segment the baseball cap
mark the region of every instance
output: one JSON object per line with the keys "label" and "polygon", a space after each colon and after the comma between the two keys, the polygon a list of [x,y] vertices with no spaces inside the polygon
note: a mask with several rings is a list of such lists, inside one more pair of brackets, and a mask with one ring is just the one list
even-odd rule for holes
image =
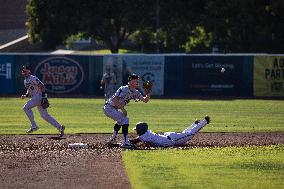
{"label": "baseball cap", "polygon": [[140,78],[137,74],[133,74],[128,77],[128,81],[130,81],[134,79],[139,79]]}
{"label": "baseball cap", "polygon": [[27,69],[25,70],[30,70],[29,66],[25,65],[23,65],[22,68],[22,70]]}

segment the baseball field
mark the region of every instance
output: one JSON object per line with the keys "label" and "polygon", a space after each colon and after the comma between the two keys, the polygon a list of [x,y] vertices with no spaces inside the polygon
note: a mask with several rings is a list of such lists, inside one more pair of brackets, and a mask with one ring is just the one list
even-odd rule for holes
{"label": "baseball field", "polygon": [[[212,100],[186,99],[153,99],[147,104],[140,102],[132,102],[126,107],[130,121],[130,138],[134,138],[135,134],[132,129],[138,121],[146,121],[149,125],[149,129],[156,132],[181,131],[196,119],[201,119],[206,115],[211,116],[212,122],[204,128],[185,146],[165,148],[157,148],[139,144],[135,150],[128,150],[117,147],[109,147],[105,144],[112,132],[114,122],[103,114],[102,107],[104,103],[104,99],[78,98],[50,98],[51,107],[49,109],[49,113],[66,126],[66,134],[62,139],[55,137],[58,131],[41,118],[36,108],[34,108],[34,115],[40,129],[31,135],[26,135],[25,131],[30,127],[29,122],[21,107],[27,102],[18,98],[0,98],[0,171],[0,188],[158,188],[282,188],[284,184],[284,100],[237,99]],[[81,142],[87,144],[89,148],[76,150],[68,148],[69,143]],[[119,140],[123,137],[119,136]]]}

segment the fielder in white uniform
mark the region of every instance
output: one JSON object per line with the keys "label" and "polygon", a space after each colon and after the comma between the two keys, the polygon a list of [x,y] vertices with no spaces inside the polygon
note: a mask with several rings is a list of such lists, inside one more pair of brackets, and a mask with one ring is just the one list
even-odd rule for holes
{"label": "fielder in white uniform", "polygon": [[21,96],[22,100],[23,99],[27,97],[31,97],[23,107],[23,109],[29,119],[31,123],[31,127],[27,132],[27,133],[31,133],[35,131],[39,128],[35,122],[33,113],[31,109],[35,107],[37,107],[40,114],[42,118],[59,130],[60,134],[59,133],[59,137],[62,137],[64,135],[64,131],[65,127],[57,122],[53,117],[48,114],[47,109],[43,109],[41,106],[41,99],[46,96],[44,84],[35,76],[30,74],[30,70],[28,66],[26,66],[26,65],[22,67],[22,75],[25,79],[24,80],[24,84],[27,89],[27,90],[26,94]]}
{"label": "fielder in white uniform", "polygon": [[152,146],[156,146],[165,147],[182,145],[186,144],[189,140],[191,140],[196,133],[202,129],[205,125],[210,123],[210,118],[209,116],[205,116],[204,120],[199,121],[195,121],[195,123],[186,128],[182,133],[172,132],[166,132],[163,134],[157,134],[148,129],[148,124],[144,122],[139,122],[134,129],[136,132],[138,136],[136,139],[131,140],[130,139],[131,143],[135,144],[140,142],[144,142]]}
{"label": "fielder in white uniform", "polygon": [[150,93],[143,96],[137,89],[139,86],[139,76],[135,74],[133,74],[128,77],[128,85],[122,86],[118,89],[112,97],[107,100],[103,108],[105,115],[117,122],[114,126],[113,134],[110,140],[109,144],[114,144],[116,140],[117,135],[121,127],[122,127],[122,131],[124,138],[124,142],[122,143],[122,147],[132,147],[133,145],[129,142],[128,135],[129,118],[127,116],[127,111],[125,110],[125,106],[129,103],[131,99],[143,101],[145,103],[149,102],[150,97]]}

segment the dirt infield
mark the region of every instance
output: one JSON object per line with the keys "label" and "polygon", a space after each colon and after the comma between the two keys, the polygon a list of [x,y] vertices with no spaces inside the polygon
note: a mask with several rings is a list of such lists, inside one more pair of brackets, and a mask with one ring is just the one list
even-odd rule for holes
{"label": "dirt infield", "polygon": [[[121,153],[122,149],[118,147],[108,147],[105,144],[110,135],[102,134],[86,134],[82,135],[66,135],[62,140],[48,135],[0,135],[0,188],[66,188],[70,189],[75,188],[122,188],[126,189],[131,187],[127,177],[121,157]],[[239,146],[284,144],[284,132],[276,133],[199,133],[186,145],[178,148],[185,149],[189,149],[195,147]],[[78,143],[80,142],[88,144],[88,148],[84,149],[76,150],[68,148],[68,144],[73,143]],[[154,149],[151,147],[147,146],[140,144],[137,149]]]}

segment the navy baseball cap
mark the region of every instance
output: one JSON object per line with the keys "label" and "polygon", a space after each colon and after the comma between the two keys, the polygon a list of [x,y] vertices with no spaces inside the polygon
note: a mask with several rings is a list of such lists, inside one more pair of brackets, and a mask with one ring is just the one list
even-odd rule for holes
{"label": "navy baseball cap", "polygon": [[25,69],[30,70],[29,66],[25,65],[23,65],[22,68],[23,71]]}
{"label": "navy baseball cap", "polygon": [[139,79],[141,77],[137,76],[139,75],[133,74],[128,77],[128,81],[130,81],[134,79]]}

